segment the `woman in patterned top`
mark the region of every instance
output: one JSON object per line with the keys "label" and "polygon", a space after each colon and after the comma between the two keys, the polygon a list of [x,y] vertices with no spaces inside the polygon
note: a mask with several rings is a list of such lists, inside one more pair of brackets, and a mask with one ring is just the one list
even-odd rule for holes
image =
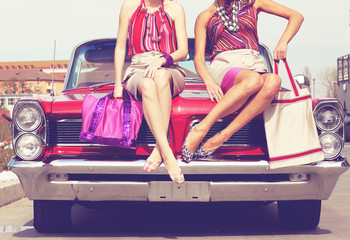
{"label": "woman in patterned top", "polygon": [[116,49],[115,50],[115,82],[114,97],[118,98],[122,96],[122,73],[125,57],[127,39],[129,39],[129,55],[132,56],[131,66],[126,70],[124,78],[125,87],[131,94],[136,99],[142,100],[143,106],[144,116],[155,138],[157,143],[151,154],[145,163],[144,169],[147,173],[155,170],[163,161],[172,180],[177,183],[184,183],[184,178],[183,173],[176,160],[167,140],[167,135],[170,117],[172,98],[182,92],[184,88],[184,71],[177,66],[176,62],[187,57],[188,49],[188,43],[185,22],[185,17],[183,8],[180,4],[167,0],[125,0],[122,6],[119,19],[119,25]]}
{"label": "woman in patterned top", "polygon": [[[288,19],[288,24],[273,53],[275,61],[286,59],[287,45],[298,31],[303,21],[303,17],[300,13],[269,0],[216,0],[210,7],[198,16],[195,27],[196,43],[195,65],[198,74],[205,83],[210,99],[218,102],[208,115],[190,131],[184,144],[182,152],[184,161],[189,162],[195,157],[205,157],[212,154],[236,132],[256,116],[267,108],[280,88],[281,80],[278,76],[272,73],[266,73],[264,62],[260,56],[257,32],[257,13],[264,12]],[[210,128],[217,120],[235,112],[242,109],[235,119],[223,130],[205,142],[203,140]],[[205,62],[205,53],[210,54],[211,63],[207,69]]]}

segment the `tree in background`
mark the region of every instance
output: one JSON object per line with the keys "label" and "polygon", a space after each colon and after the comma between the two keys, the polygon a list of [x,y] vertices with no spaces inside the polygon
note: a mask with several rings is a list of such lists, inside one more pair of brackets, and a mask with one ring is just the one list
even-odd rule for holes
{"label": "tree in background", "polygon": [[[11,156],[15,155],[14,154],[11,148],[11,131],[10,124],[7,120],[1,119],[0,124],[0,172],[7,169],[7,165],[10,160]],[[1,106],[0,106],[0,110],[6,110]],[[6,114],[6,112],[5,111],[1,111],[1,112]],[[1,114],[0,118],[2,118]]]}
{"label": "tree in background", "polygon": [[310,80],[308,81],[312,81],[312,75],[309,67],[307,66],[305,66],[303,70],[303,75],[304,75]]}
{"label": "tree in background", "polygon": [[307,65],[305,68],[304,66],[303,72],[302,74],[307,77],[310,83],[309,87],[308,88],[311,93],[311,84],[313,84],[312,81],[312,75],[309,67]]}
{"label": "tree in background", "polygon": [[323,87],[325,87],[326,93],[326,97],[333,98],[337,98],[338,94],[337,93],[337,71],[336,67],[326,67],[320,72],[319,77],[319,78]]}

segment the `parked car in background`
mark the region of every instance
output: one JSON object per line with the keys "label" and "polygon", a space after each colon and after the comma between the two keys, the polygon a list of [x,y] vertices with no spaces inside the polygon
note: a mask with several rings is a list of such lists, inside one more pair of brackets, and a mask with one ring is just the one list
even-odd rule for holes
{"label": "parked car in background", "polygon": [[[40,232],[54,232],[67,231],[71,226],[71,205],[109,201],[168,202],[227,202],[246,201],[272,203],[277,201],[280,224],[284,227],[299,229],[315,229],[319,223],[321,208],[321,201],[329,198],[341,174],[348,170],[349,166],[347,159],[341,155],[343,144],[344,119],[341,104],[335,99],[313,99],[314,114],[325,158],[316,164],[274,169],[270,169],[262,114],[258,116],[230,138],[211,158],[194,160],[188,164],[181,162],[181,148],[190,127],[201,121],[215,105],[208,97],[205,86],[196,74],[193,61],[194,53],[194,39],[189,39],[189,57],[179,63],[187,72],[185,92],[174,98],[168,136],[170,145],[174,152],[185,175],[186,182],[180,186],[171,181],[163,164],[153,173],[145,173],[142,167],[156,143],[149,128],[144,120],[139,133],[137,150],[126,149],[78,141],[82,124],[81,107],[85,94],[91,94],[101,97],[114,90],[114,59],[115,39],[99,39],[80,44],[73,51],[62,94],[44,99],[22,99],[16,105],[13,113],[12,130],[13,147],[16,154],[9,164],[10,169],[18,175],[28,198],[34,201],[34,228]],[[227,126],[237,114],[233,114],[218,121],[209,131],[207,139]],[[264,45],[260,45],[261,54],[268,70],[272,73],[271,54]],[[125,67],[131,62],[127,55]]]}

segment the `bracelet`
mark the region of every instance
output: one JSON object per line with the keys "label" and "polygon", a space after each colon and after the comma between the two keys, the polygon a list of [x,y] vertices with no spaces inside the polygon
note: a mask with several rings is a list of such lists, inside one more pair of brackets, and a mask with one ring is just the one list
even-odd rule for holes
{"label": "bracelet", "polygon": [[163,57],[166,61],[165,65],[163,66],[166,67],[170,67],[174,62],[174,61],[171,55],[167,54],[160,56]]}

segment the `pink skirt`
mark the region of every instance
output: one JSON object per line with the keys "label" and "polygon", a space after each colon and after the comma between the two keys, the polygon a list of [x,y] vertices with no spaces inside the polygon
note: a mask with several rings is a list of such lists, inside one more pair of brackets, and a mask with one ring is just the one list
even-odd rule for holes
{"label": "pink skirt", "polygon": [[216,81],[220,86],[225,94],[233,85],[234,80],[237,75],[240,71],[248,69],[256,72],[263,73],[267,72],[267,70],[264,61],[261,57],[259,52],[254,50],[248,49],[238,49],[240,50],[226,51],[218,54],[210,64],[208,69],[209,73],[215,82]]}

